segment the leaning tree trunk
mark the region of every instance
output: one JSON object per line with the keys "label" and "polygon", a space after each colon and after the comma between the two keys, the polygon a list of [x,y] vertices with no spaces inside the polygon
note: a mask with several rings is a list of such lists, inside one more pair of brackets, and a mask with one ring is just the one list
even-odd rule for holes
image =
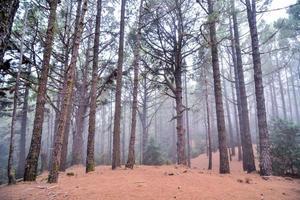
{"label": "leaning tree trunk", "polygon": [[248,108],[247,97],[244,79],[244,75],[241,50],[240,46],[240,42],[239,33],[237,18],[235,8],[234,1],[230,1],[232,2],[232,6],[233,12],[232,11],[233,20],[234,42],[235,46],[237,69],[236,68],[237,74],[238,86],[240,97],[240,110],[241,108],[240,129],[243,153],[243,169],[247,171],[249,173],[256,170],[254,159],[250,129],[249,117]]}
{"label": "leaning tree trunk", "polygon": [[118,55],[117,74],[117,78],[115,99],[115,108],[114,121],[113,140],[112,165],[112,169],[116,169],[116,168],[121,166],[120,151],[120,132],[121,110],[121,106],[122,84],[122,74],[124,54],[124,42],[125,20],[125,8],[126,0],[122,0],[121,4],[121,8],[120,29],[120,33],[119,44]]}
{"label": "leaning tree trunk", "polygon": [[230,169],[229,164],[227,147],[226,136],[225,124],[224,111],[222,99],[222,90],[220,73],[218,55],[218,50],[216,32],[216,23],[213,0],[208,0],[208,11],[211,18],[213,19],[209,19],[210,42],[211,47],[212,65],[213,69],[214,87],[215,94],[216,114],[217,119],[218,137],[219,142],[220,164],[220,170],[219,168],[220,173],[230,173]]}
{"label": "leaning tree trunk", "polygon": [[126,165],[127,168],[131,168],[132,169],[135,163],[135,146],[136,126],[136,122],[137,116],[136,118],[138,106],[137,95],[138,95],[139,67],[140,56],[141,40],[141,29],[143,2],[145,1],[141,0],[140,3],[139,12],[138,25],[136,38],[134,50],[134,60],[133,65],[134,69],[134,73],[133,94],[132,108],[131,127],[131,132],[129,146],[128,159]]}
{"label": "leaning tree trunk", "polygon": [[95,134],[96,108],[97,110],[97,95],[98,73],[98,67],[99,51],[100,29],[101,20],[102,4],[102,0],[98,0],[97,3],[97,13],[96,17],[95,36],[94,40],[93,57],[92,79],[91,91],[90,96],[91,97],[90,104],[89,122],[88,133],[87,151],[86,164],[86,173],[90,172],[95,170],[94,152]]}
{"label": "leaning tree trunk", "polygon": [[66,85],[67,83],[67,89],[62,100],[61,113],[60,117],[57,131],[55,135],[55,139],[54,147],[52,155],[52,165],[49,173],[48,182],[51,183],[56,183],[58,180],[58,172],[60,164],[61,152],[62,148],[63,138],[67,122],[68,109],[69,105],[71,102],[72,93],[74,84],[75,70],[79,51],[79,47],[84,25],[84,17],[87,10],[87,6],[88,0],[84,0],[83,2],[82,11],[80,16],[78,26],[74,29],[78,31],[76,31],[74,37],[73,48],[70,65],[69,64],[69,69],[67,75],[67,80]]}
{"label": "leaning tree trunk", "polygon": [[24,176],[24,181],[36,181],[39,153],[40,155],[41,144],[42,130],[44,118],[44,111],[46,100],[47,83],[48,79],[49,67],[50,59],[52,51],[53,41],[55,32],[56,12],[57,7],[58,3],[58,0],[51,0],[53,1],[48,1],[50,5],[50,12],[48,20],[48,24],[45,43],[45,47],[43,55],[43,62],[41,68],[41,75],[39,81],[36,104],[36,109],[33,127],[33,132],[32,136],[31,143],[28,155],[26,159],[25,169]]}
{"label": "leaning tree trunk", "polygon": [[4,55],[8,45],[11,33],[11,31],[15,15],[19,6],[19,0],[2,0],[0,3],[0,14],[1,18],[0,27],[0,69],[2,68],[3,60]]}
{"label": "leaning tree trunk", "polygon": [[256,1],[252,0],[252,4],[251,5],[250,0],[246,0],[247,14],[250,32],[251,37],[252,51],[253,63],[254,73],[255,91],[256,97],[257,117],[259,132],[259,136],[260,168],[260,175],[267,176],[271,175],[272,169],[271,165],[270,150],[267,121],[266,115],[264,92],[262,76],[261,61],[259,47],[259,42],[257,30],[256,19]]}

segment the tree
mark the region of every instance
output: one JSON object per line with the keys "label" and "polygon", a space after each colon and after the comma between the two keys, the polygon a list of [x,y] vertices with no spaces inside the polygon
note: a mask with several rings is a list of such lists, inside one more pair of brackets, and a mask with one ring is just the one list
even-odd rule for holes
{"label": "tree", "polygon": [[97,103],[97,94],[98,72],[98,67],[99,51],[100,29],[101,20],[102,4],[102,0],[97,0],[97,13],[96,17],[95,36],[94,40],[93,59],[92,78],[92,82],[90,94],[91,99],[90,104],[89,122],[88,133],[87,153],[86,164],[86,172],[94,171],[94,154],[95,132],[95,123]]}
{"label": "tree", "polygon": [[116,169],[116,168],[121,166],[120,151],[120,132],[121,110],[121,106],[122,84],[122,71],[123,67],[124,51],[124,43],[125,21],[125,10],[126,0],[122,0],[121,3],[121,11],[119,39],[118,59],[117,70],[117,78],[116,76],[117,81],[116,85],[115,102],[114,126],[113,133],[113,146],[112,165],[112,169]]}
{"label": "tree", "polygon": [[38,160],[40,152],[41,146],[42,129],[44,118],[44,111],[45,107],[47,86],[48,76],[50,65],[50,61],[52,50],[54,36],[55,32],[56,12],[57,7],[58,3],[58,0],[48,1],[50,8],[50,13],[48,19],[48,25],[46,35],[45,46],[44,50],[42,66],[41,75],[39,81],[37,95],[36,105],[36,109],[33,127],[33,132],[29,152],[26,160],[24,176],[24,181],[34,181],[36,180],[38,164]]}
{"label": "tree", "polygon": [[138,94],[139,68],[140,57],[141,41],[141,31],[142,25],[143,5],[144,1],[142,0],[140,2],[137,30],[136,33],[136,39],[134,49],[134,59],[133,63],[134,71],[133,94],[132,107],[131,128],[131,132],[129,146],[128,161],[127,159],[126,167],[132,169],[135,163],[135,144],[136,126],[136,122],[137,116],[136,118],[138,106],[137,96],[138,98]]}
{"label": "tree", "polygon": [[246,0],[247,14],[251,38],[252,56],[253,60],[254,78],[255,86],[256,104],[257,116],[259,132],[259,136],[260,168],[260,175],[267,176],[271,175],[272,170],[271,166],[270,151],[268,131],[266,115],[265,101],[263,84],[262,75],[261,62],[258,37],[256,17],[256,0],[249,1],[251,0]]}
{"label": "tree", "polygon": [[[68,114],[68,109],[71,102],[72,94],[73,89],[74,85],[75,69],[77,61],[80,42],[83,30],[85,14],[87,10],[87,4],[88,4],[87,0],[84,0],[81,8],[80,13],[77,13],[80,17],[77,25],[75,29],[76,31],[74,35],[73,45],[73,49],[70,63],[69,68],[67,72],[67,78],[65,83],[66,85],[66,91],[63,97],[61,108],[61,112],[54,140],[54,147],[52,155],[52,163],[49,174],[48,179],[48,183],[56,183],[58,180],[58,172],[60,165],[63,141],[64,132],[66,131],[67,118]],[[79,3],[78,6],[81,6]]]}
{"label": "tree", "polygon": [[218,135],[219,142],[220,164],[220,170],[219,168],[220,173],[230,173],[230,172],[227,147],[226,136],[225,124],[224,111],[222,99],[222,88],[221,84],[219,64],[218,55],[218,50],[216,32],[216,14],[214,10],[214,1],[212,0],[208,0],[208,13],[210,18],[209,21],[210,39],[211,53],[213,73],[214,83],[215,98],[216,110],[217,121]]}
{"label": "tree", "polygon": [[232,52],[233,56],[236,56],[236,80],[238,81],[237,88],[239,94],[240,112],[239,116],[241,139],[242,143],[243,163],[243,169],[249,173],[256,170],[254,159],[251,136],[250,131],[249,117],[248,108],[247,97],[244,78],[244,73],[243,69],[242,56],[240,44],[239,28],[238,26],[237,17],[234,0],[232,0],[231,3],[232,11],[234,40],[233,44],[234,44],[235,51]]}

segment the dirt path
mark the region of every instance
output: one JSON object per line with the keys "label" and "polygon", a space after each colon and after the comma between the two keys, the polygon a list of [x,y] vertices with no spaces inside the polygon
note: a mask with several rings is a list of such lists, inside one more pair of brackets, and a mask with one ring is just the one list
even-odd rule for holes
{"label": "dirt path", "polygon": [[[39,199],[44,200],[48,199],[91,200],[129,200],[133,199],[152,200],[163,199],[161,200],[173,199],[190,200],[239,200],[259,200],[263,199],[268,200],[300,200],[300,180],[272,177],[268,180],[264,180],[256,174],[246,174],[241,171],[241,163],[234,159],[231,163],[231,169],[232,173],[229,175],[218,175],[218,167],[214,167],[213,171],[209,171],[205,170],[207,163],[206,155],[202,155],[192,161],[193,166],[191,170],[183,167],[173,166],[162,166],[158,167],[150,166],[139,166],[132,170],[127,170],[121,169],[113,171],[109,167],[105,166],[97,167],[95,172],[85,175],[83,166],[78,166],[68,169],[67,172],[74,172],[75,176],[67,176],[66,173],[60,173],[59,184],[47,184],[46,181],[47,174],[40,175],[36,183],[19,183],[14,186],[6,186],[0,188],[0,199],[3,200]],[[218,156],[214,154],[214,166],[217,165]]]}

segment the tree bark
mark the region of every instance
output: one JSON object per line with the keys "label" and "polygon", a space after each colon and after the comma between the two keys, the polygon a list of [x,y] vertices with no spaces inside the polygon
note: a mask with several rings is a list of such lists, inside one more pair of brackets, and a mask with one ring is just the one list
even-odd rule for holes
{"label": "tree bark", "polygon": [[90,96],[91,99],[90,102],[89,125],[88,130],[87,154],[86,161],[86,173],[90,172],[95,170],[94,152],[95,136],[95,122],[96,118],[97,100],[97,96],[98,74],[98,68],[99,52],[100,30],[101,19],[102,7],[102,0],[98,0],[97,3],[97,13],[96,17],[95,36],[94,40],[93,57],[92,79],[92,82]]}
{"label": "tree bark", "polygon": [[[18,177],[22,177],[24,173],[25,160],[26,156],[26,143],[27,125],[27,118],[28,108],[29,90],[29,84],[31,84],[27,81],[25,81],[25,89],[23,103],[22,112],[21,125],[20,132],[21,130],[20,136],[20,140],[19,144],[20,148],[19,152],[18,171],[17,169]],[[25,77],[29,78],[31,71],[31,67],[29,64],[27,74],[27,76]]]}
{"label": "tree bark", "polygon": [[21,40],[21,45],[20,56],[17,75],[15,82],[14,92],[13,103],[12,119],[11,124],[10,137],[10,141],[9,150],[7,171],[8,179],[8,184],[16,184],[15,172],[14,165],[14,147],[15,143],[14,139],[15,135],[15,126],[17,118],[17,109],[19,96],[19,92],[20,78],[21,74],[24,50],[24,41],[26,32],[27,20],[27,16],[28,10],[29,9],[25,8],[24,19],[24,26],[22,31]]}
{"label": "tree bark", "polygon": [[210,116],[209,98],[208,90],[208,86],[206,74],[205,75],[205,96],[206,112],[207,129],[208,146],[208,156],[209,160],[208,165],[208,170],[211,170],[212,168],[212,150],[211,133]]}
{"label": "tree bark", "polygon": [[221,82],[219,65],[218,52],[216,32],[216,20],[214,14],[215,14],[214,9],[214,5],[213,0],[208,0],[208,11],[210,16],[208,17],[213,17],[213,18],[209,20],[210,42],[211,47],[212,65],[213,69],[214,89],[215,95],[216,113],[217,119],[218,137],[219,143],[220,163],[220,167],[219,172],[223,174],[226,173],[230,173],[230,169],[229,164],[227,147],[226,136],[225,124],[224,111],[222,99],[222,89]]}
{"label": "tree bark", "polygon": [[189,108],[188,99],[187,82],[187,76],[185,72],[184,79],[185,91],[186,109],[185,113],[186,115],[186,123],[187,139],[187,157],[188,167],[191,167],[191,157],[190,152],[191,154],[190,144],[190,140],[189,123],[189,111],[188,113]]}
{"label": "tree bark", "polygon": [[139,11],[138,24],[136,36],[136,41],[134,49],[134,59],[133,63],[134,71],[133,94],[132,107],[131,128],[131,132],[129,146],[128,159],[126,165],[127,168],[131,168],[132,169],[135,163],[135,147],[136,127],[136,122],[137,116],[136,118],[138,106],[137,97],[138,93],[139,69],[140,54],[141,42],[141,32],[142,20],[143,0],[141,0],[140,3]]}
{"label": "tree bark", "polygon": [[[231,21],[230,19],[230,28],[231,46],[231,54],[234,71],[234,75],[236,94],[236,101],[236,105],[234,105],[234,108],[236,129],[238,152],[238,161],[240,161],[242,160],[242,156],[240,132],[242,126],[241,117],[242,119],[241,112],[241,107],[240,96],[239,85],[237,68],[237,64],[236,51],[234,38],[232,30],[232,26]],[[232,87],[232,96],[234,96],[233,84]],[[232,71],[230,67],[231,74],[232,74]]]}
{"label": "tree bark", "polygon": [[268,131],[266,116],[265,102],[264,93],[263,82],[262,78],[261,61],[259,47],[259,43],[257,30],[256,19],[256,0],[249,1],[251,0],[246,0],[247,14],[251,38],[253,63],[254,73],[255,91],[256,97],[257,117],[259,131],[259,135],[260,167],[260,175],[267,176],[271,175],[272,169],[271,165],[270,150]]}
{"label": "tree bark", "polygon": [[112,169],[116,169],[116,168],[121,166],[120,151],[120,130],[121,110],[121,106],[122,84],[122,74],[124,54],[124,40],[125,18],[125,8],[126,0],[122,0],[121,3],[121,8],[120,29],[120,33],[119,44],[118,57],[117,72],[117,76],[116,91],[115,96],[116,100],[115,105],[114,124],[113,137],[113,146],[112,165]]}
{"label": "tree bark", "polygon": [[67,73],[67,80],[66,85],[67,83],[67,89],[62,101],[61,112],[57,131],[55,135],[55,142],[53,151],[52,156],[52,166],[49,173],[48,180],[49,183],[56,183],[58,180],[58,172],[60,164],[61,153],[63,141],[63,137],[67,122],[68,109],[69,105],[71,102],[72,93],[74,84],[75,70],[76,65],[77,61],[80,42],[83,30],[84,21],[84,17],[87,10],[87,0],[84,0],[83,3],[81,14],[79,20],[78,26],[75,27],[76,32],[75,32],[73,44],[73,48],[70,65],[69,64],[69,69]]}
{"label": "tree bark", "polygon": [[[249,117],[248,108],[247,96],[246,91],[244,79],[244,73],[243,68],[242,57],[239,38],[239,32],[237,18],[235,8],[234,1],[230,1],[232,2],[232,7],[233,11],[232,14],[233,18],[234,38],[236,54],[237,66],[236,64],[237,70],[238,85],[240,96],[241,110],[240,127],[242,128],[241,131],[240,129],[243,152],[243,169],[249,173],[256,170],[254,159],[250,129]],[[242,127],[241,125],[242,122]]]}
{"label": "tree bark", "polygon": [[46,100],[46,96],[48,76],[50,66],[49,66],[52,49],[55,30],[56,16],[56,12],[58,0],[51,0],[53,1],[48,1],[50,5],[50,12],[48,20],[48,24],[46,36],[45,47],[43,57],[43,61],[41,69],[41,75],[39,81],[36,104],[36,109],[33,127],[33,131],[32,136],[31,143],[28,155],[26,159],[25,169],[24,176],[24,181],[36,181],[38,163],[39,153],[40,155],[41,144],[42,130],[44,118],[44,109]]}

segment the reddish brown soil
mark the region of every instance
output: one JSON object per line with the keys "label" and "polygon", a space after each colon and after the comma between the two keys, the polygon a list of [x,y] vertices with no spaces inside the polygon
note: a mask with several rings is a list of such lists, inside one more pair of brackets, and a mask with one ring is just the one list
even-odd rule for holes
{"label": "reddish brown soil", "polygon": [[138,166],[133,170],[120,169],[113,171],[107,166],[101,166],[97,167],[95,172],[84,174],[85,169],[81,166],[72,167],[66,172],[74,172],[76,176],[67,176],[66,173],[60,173],[59,184],[46,184],[47,173],[42,174],[35,183],[19,183],[13,186],[4,186],[0,188],[0,200],[38,200],[55,199],[60,200],[64,199],[71,200],[129,200],[133,199],[144,200],[155,200],[159,199],[166,200],[170,199],[193,200],[259,200],[263,199],[268,200],[300,200],[300,180],[278,177],[271,177],[267,180],[262,179],[258,174],[247,174],[241,171],[241,163],[234,158],[231,164],[231,174],[227,175],[222,175],[218,174],[218,155],[214,154],[213,164],[214,169],[211,171],[206,170],[207,164],[207,159],[205,155],[202,155],[192,161],[192,169],[173,165],[167,166]]}

